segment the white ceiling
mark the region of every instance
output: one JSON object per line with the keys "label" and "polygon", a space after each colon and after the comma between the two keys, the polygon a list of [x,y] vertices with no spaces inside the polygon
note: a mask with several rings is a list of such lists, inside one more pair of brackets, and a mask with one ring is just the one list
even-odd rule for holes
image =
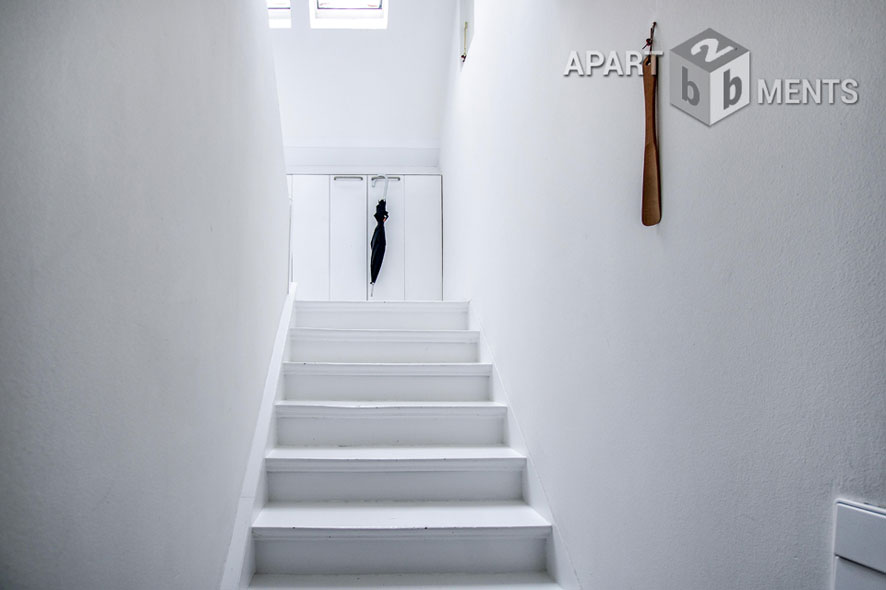
{"label": "white ceiling", "polygon": [[316,30],[309,27],[307,0],[294,0],[292,7],[292,29],[272,30],[284,142],[287,146],[400,147],[438,147],[446,88],[448,59],[459,59],[453,46],[456,1],[452,0],[394,0],[390,2],[389,25],[387,30]]}

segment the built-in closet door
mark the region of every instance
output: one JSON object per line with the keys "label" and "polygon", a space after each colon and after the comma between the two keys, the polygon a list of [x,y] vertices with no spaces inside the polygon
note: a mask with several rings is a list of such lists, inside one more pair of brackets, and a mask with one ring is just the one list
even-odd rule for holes
{"label": "built-in closet door", "polygon": [[442,184],[440,175],[405,175],[405,189],[407,214],[405,230],[405,296],[407,300],[442,300]]}
{"label": "built-in closet door", "polygon": [[[388,301],[405,300],[405,226],[407,222],[406,201],[404,197],[404,176],[390,176],[387,189],[386,206],[389,216],[385,226],[386,248],[381,269],[370,298],[371,300]],[[369,183],[366,215],[368,236],[370,241],[377,223],[374,217],[378,201],[385,195],[385,180],[378,176],[372,176]],[[371,249],[367,241],[366,265],[368,269],[371,259]]]}
{"label": "built-in closet door", "polygon": [[367,199],[367,177],[359,175],[336,175],[330,177],[329,202],[329,299],[334,300],[366,300],[367,295],[368,275],[367,253],[369,237],[366,221]]}
{"label": "built-in closet door", "polygon": [[[374,217],[376,203],[384,194],[384,181],[376,176],[343,174],[339,175],[292,175],[289,179],[292,199],[291,242],[293,278],[298,284],[297,298],[304,300],[367,300],[369,292],[370,239],[376,224]],[[440,300],[442,296],[442,184],[440,175],[391,175],[387,197],[386,254],[372,300]]]}
{"label": "built-in closet door", "polygon": [[298,299],[315,300],[329,300],[329,247],[330,243],[329,234],[330,229],[329,216],[329,190],[330,180],[328,175],[294,175],[289,177],[292,200],[291,229],[291,246],[293,270],[293,278],[298,284],[297,295]]}

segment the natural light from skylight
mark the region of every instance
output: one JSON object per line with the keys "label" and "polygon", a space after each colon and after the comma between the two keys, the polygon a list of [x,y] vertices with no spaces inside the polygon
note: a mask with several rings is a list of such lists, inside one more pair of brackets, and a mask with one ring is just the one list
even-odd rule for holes
{"label": "natural light from skylight", "polygon": [[291,28],[291,7],[290,0],[267,0],[267,5],[269,17],[269,27],[273,29],[286,29]]}
{"label": "natural light from skylight", "polygon": [[386,29],[388,20],[388,5],[390,0],[308,0],[311,28],[320,29]]}
{"label": "natural light from skylight", "polygon": [[317,6],[321,9],[373,9],[377,10],[381,8],[382,0],[317,0]]}

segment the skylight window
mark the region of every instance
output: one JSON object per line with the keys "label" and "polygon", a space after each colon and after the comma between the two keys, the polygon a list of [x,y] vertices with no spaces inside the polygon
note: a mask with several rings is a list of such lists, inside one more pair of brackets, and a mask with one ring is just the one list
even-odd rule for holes
{"label": "skylight window", "polygon": [[273,29],[282,29],[291,28],[291,0],[267,0],[267,4],[269,19],[269,27]]}
{"label": "skylight window", "polygon": [[382,0],[317,0],[317,5],[319,9],[330,9],[343,10],[364,9],[377,10],[381,8]]}
{"label": "skylight window", "polygon": [[386,29],[388,20],[388,5],[390,0],[308,0],[311,28],[340,29]]}

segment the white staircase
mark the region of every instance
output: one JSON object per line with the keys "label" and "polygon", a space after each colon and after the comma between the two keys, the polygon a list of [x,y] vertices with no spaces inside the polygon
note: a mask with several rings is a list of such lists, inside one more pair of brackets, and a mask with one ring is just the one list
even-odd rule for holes
{"label": "white staircase", "polygon": [[283,372],[282,398],[275,404],[275,445],[265,457],[268,500],[251,527],[256,571],[250,589],[344,589],[349,588],[547,590],[559,588],[547,575],[546,555],[552,526],[522,500],[526,458],[504,444],[507,406],[489,400],[491,365],[478,363],[478,333],[467,329],[467,302],[297,302]]}

